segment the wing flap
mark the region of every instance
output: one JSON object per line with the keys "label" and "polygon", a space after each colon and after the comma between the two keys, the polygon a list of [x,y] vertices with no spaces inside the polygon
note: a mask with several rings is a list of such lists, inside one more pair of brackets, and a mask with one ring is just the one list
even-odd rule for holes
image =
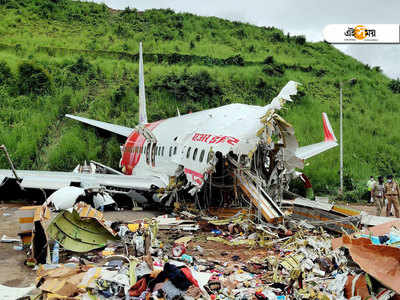
{"label": "wing flap", "polygon": [[21,183],[21,187],[25,188],[40,189],[45,189],[56,190],[65,187],[70,186],[71,182],[71,180],[67,178],[60,178],[54,177],[56,178],[46,177],[24,177]]}
{"label": "wing flap", "polygon": [[64,115],[71,119],[73,119],[92,126],[111,132],[119,135],[127,137],[132,133],[134,129],[131,128],[105,122],[89,119],[72,115],[68,114]]}

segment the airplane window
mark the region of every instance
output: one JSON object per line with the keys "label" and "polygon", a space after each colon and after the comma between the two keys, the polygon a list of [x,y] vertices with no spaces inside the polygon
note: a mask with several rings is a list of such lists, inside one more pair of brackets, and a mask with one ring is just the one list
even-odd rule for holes
{"label": "airplane window", "polygon": [[171,157],[172,153],[172,146],[170,146],[169,151],[169,157]]}
{"label": "airplane window", "polygon": [[159,146],[158,151],[158,155],[161,156],[161,148],[163,147]]}
{"label": "airplane window", "polygon": [[190,156],[191,147],[189,147],[187,152],[187,156],[186,156],[188,160]]}
{"label": "airplane window", "polygon": [[150,164],[151,148],[150,149],[151,145],[152,144],[148,144],[146,147],[146,163],[149,164]]}
{"label": "airplane window", "polygon": [[174,153],[172,154],[176,155],[177,151],[177,146],[175,146],[174,149]]}
{"label": "airplane window", "polygon": [[194,151],[193,156],[193,160],[195,160],[197,155],[198,150],[197,147]]}
{"label": "airplane window", "polygon": [[165,147],[163,145],[162,150],[162,156],[164,156],[164,149]]}
{"label": "airplane window", "polygon": [[205,150],[202,150],[199,158],[199,161],[202,162],[204,158],[205,152]]}
{"label": "airplane window", "polygon": [[154,143],[152,144],[151,153],[151,164],[154,168],[155,164],[155,157],[157,153],[157,145],[156,147]]}

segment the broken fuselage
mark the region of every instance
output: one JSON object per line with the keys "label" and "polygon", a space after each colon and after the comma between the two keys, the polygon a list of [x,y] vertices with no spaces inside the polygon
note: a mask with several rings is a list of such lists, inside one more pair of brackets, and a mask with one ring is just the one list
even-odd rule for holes
{"label": "broken fuselage", "polygon": [[137,129],[129,136],[125,144],[121,149],[122,155],[120,164],[123,172],[127,175],[135,175],[159,177],[170,184],[167,189],[172,190],[177,182],[177,178],[184,174],[186,178],[185,185],[193,194],[200,190],[209,179],[217,172],[221,173],[217,165],[222,163],[226,170],[225,174],[217,174],[221,176],[230,175],[234,176],[233,169],[242,169],[258,178],[259,184],[268,191],[271,197],[276,198],[280,192],[288,187],[289,180],[295,169],[303,167],[303,159],[296,156],[296,152],[299,148],[292,126],[286,122],[276,113],[272,104],[264,107],[241,104],[238,103],[176,117],[144,125],[148,138]]}

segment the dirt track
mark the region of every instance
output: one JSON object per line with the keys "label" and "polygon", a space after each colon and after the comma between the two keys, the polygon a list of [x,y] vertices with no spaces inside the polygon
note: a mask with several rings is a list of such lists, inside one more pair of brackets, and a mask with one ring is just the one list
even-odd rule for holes
{"label": "dirt track", "polygon": [[[26,254],[22,251],[13,250],[13,244],[9,243],[0,243],[0,284],[15,287],[24,287],[29,286],[35,281],[35,271],[24,265],[24,261],[26,258]],[[16,214],[18,207],[23,206],[20,204],[0,204],[0,236],[6,235],[12,237],[16,237],[19,231],[19,226]],[[116,220],[130,221],[156,216],[160,212],[150,211],[112,211],[104,213],[107,220],[118,221]],[[361,209],[373,215],[375,211],[375,206],[371,206],[351,205],[350,207],[357,209]]]}

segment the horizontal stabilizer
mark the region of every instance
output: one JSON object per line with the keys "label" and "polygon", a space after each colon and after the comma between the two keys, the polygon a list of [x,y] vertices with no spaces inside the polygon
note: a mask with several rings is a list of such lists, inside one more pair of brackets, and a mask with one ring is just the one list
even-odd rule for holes
{"label": "horizontal stabilizer", "polygon": [[299,158],[304,160],[314,156],[330,149],[337,146],[338,144],[330,123],[326,113],[322,113],[323,119],[324,141],[319,143],[313,144],[298,148],[296,152],[296,156]]}
{"label": "horizontal stabilizer", "polygon": [[67,114],[65,116],[67,117],[81,122],[104,130],[117,134],[122,136],[127,137],[133,132],[133,129],[131,128],[113,124],[95,120],[85,118]]}

